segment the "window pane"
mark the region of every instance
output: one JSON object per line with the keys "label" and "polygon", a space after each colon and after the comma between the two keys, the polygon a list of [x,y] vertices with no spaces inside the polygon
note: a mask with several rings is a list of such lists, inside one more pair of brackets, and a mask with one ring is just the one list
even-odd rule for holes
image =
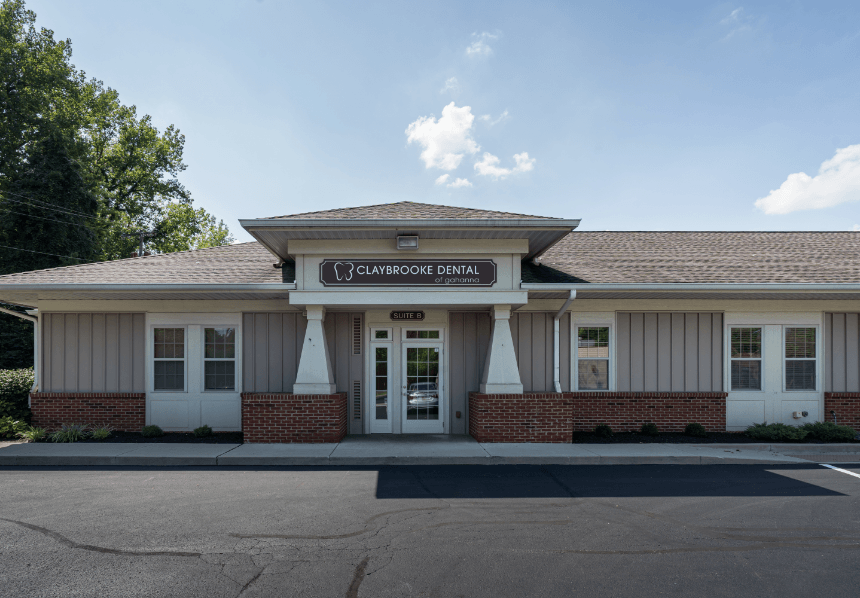
{"label": "window pane", "polygon": [[184,362],[180,361],[156,361],[154,364],[154,390],[184,390]]}
{"label": "window pane", "polygon": [[786,328],[785,335],[785,358],[816,358],[815,343],[815,328]]}
{"label": "window pane", "polygon": [[606,390],[609,388],[608,379],[608,360],[592,359],[594,360],[584,360],[580,359],[578,363],[578,374],[579,390]]}
{"label": "window pane", "polygon": [[731,384],[732,390],[761,390],[761,361],[757,360],[733,360],[731,363]]}
{"label": "window pane", "polygon": [[388,331],[386,330],[378,330],[376,331],[375,332],[375,338],[378,339],[388,339]]}
{"label": "window pane", "polygon": [[582,327],[578,329],[578,357],[583,358],[609,358],[609,327]]}
{"label": "window pane", "polygon": [[787,390],[816,390],[816,385],[815,369],[816,364],[816,360],[786,360],[786,381],[785,385]]}
{"label": "window pane", "polygon": [[207,361],[205,364],[205,390],[234,390],[235,386],[235,362],[231,361]]}
{"label": "window pane", "polygon": [[180,328],[179,329],[167,328],[154,328],[154,358],[184,358],[184,330]]}
{"label": "window pane", "polygon": [[205,328],[205,343],[204,354],[205,358],[227,359],[231,359],[235,357],[235,328]]}
{"label": "window pane", "polygon": [[761,328],[731,328],[731,358],[761,358]]}

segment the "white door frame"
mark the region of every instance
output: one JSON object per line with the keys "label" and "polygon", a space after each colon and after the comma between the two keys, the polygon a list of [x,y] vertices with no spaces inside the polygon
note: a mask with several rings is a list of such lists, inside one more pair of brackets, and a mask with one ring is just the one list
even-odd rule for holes
{"label": "white door frame", "polygon": [[[393,341],[391,328],[379,328],[373,327],[371,331],[369,347],[370,375],[368,387],[369,393],[368,419],[371,433],[392,433],[394,414],[398,401],[392,399],[400,395],[395,384],[397,378],[394,368],[395,358],[394,360],[395,345]],[[377,367],[376,352],[378,348],[386,349],[387,367],[387,420],[376,420],[377,407],[376,403]],[[376,331],[386,332],[387,339],[375,339]]]}
{"label": "white door frame", "polygon": [[[437,339],[404,339],[400,349],[401,362],[400,375],[401,411],[402,433],[443,433],[445,429],[445,415],[448,408],[445,391],[446,385],[444,366],[445,360],[445,345],[444,338]],[[438,391],[439,395],[438,420],[407,420],[407,414],[408,405],[407,396],[408,391],[406,381],[407,377],[406,366],[407,368],[406,351],[411,348],[427,348],[433,350],[438,350],[439,355],[438,366]]]}

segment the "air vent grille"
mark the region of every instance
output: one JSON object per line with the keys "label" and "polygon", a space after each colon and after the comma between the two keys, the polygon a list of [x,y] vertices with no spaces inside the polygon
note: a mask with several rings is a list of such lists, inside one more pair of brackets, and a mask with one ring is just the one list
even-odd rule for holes
{"label": "air vent grille", "polygon": [[353,420],[361,420],[361,383],[360,379],[353,382]]}
{"label": "air vent grille", "polygon": [[361,329],[362,329],[360,317],[354,317],[353,322],[353,355],[361,355]]}

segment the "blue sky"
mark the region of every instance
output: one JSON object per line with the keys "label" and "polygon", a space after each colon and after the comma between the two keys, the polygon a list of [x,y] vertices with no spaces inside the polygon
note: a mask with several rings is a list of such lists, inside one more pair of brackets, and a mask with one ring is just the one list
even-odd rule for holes
{"label": "blue sky", "polygon": [[582,219],[582,230],[853,230],[860,222],[860,2],[844,2],[371,2],[28,0],[41,25],[72,41],[75,65],[119,91],[122,101],[151,116],[160,128],[174,123],[187,137],[183,180],[199,204],[226,221],[238,240],[250,240],[236,219],[406,200]]}

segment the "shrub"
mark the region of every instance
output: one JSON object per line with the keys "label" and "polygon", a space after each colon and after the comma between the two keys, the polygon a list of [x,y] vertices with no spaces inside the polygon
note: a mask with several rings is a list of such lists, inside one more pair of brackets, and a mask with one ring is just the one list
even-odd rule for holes
{"label": "shrub", "polygon": [[855,439],[857,434],[855,430],[848,426],[843,426],[837,425],[831,422],[815,422],[805,424],[800,428],[808,433],[808,438],[825,442],[849,442]]}
{"label": "shrub", "polygon": [[193,430],[194,436],[199,438],[202,437],[207,437],[212,436],[213,433],[212,428],[207,425],[202,426],[197,428]]}
{"label": "shrub", "polygon": [[30,412],[28,405],[29,392],[34,383],[34,372],[32,368],[0,371],[0,418],[8,416],[18,420],[23,420],[29,418]]}
{"label": "shrub", "polygon": [[163,430],[159,426],[155,425],[150,425],[142,428],[141,435],[146,438],[151,438],[160,437],[164,435]]}
{"label": "shrub", "polygon": [[83,440],[89,437],[89,432],[86,426],[81,424],[62,424],[61,428],[49,435],[52,442],[58,442],[69,443]]}
{"label": "shrub", "polygon": [[47,432],[45,428],[28,426],[25,430],[19,432],[15,435],[19,438],[27,440],[29,442],[39,442],[46,439],[47,435]]}
{"label": "shrub", "polygon": [[651,436],[656,436],[659,434],[659,430],[656,424],[651,422],[647,422],[649,423],[645,423],[641,426],[640,433],[644,435]]}
{"label": "shrub", "polygon": [[603,438],[610,438],[613,434],[613,430],[609,425],[605,424],[600,424],[595,427],[594,431],[594,435]]}
{"label": "shrub", "polygon": [[808,435],[807,431],[801,428],[780,423],[767,424],[767,422],[750,426],[746,429],[745,434],[749,437],[759,440],[767,440],[777,442],[783,442],[802,441]]}
{"label": "shrub", "polygon": [[91,437],[96,440],[104,440],[108,438],[115,429],[108,425],[102,425],[104,426],[93,427],[91,431]]}
{"label": "shrub", "polygon": [[22,420],[14,418],[10,416],[0,418],[0,438],[4,438],[6,437],[13,438],[20,432],[24,431],[28,426],[26,422]]}
{"label": "shrub", "polygon": [[707,437],[707,432],[703,425],[698,423],[689,423],[685,428],[684,434],[689,436],[696,437]]}

